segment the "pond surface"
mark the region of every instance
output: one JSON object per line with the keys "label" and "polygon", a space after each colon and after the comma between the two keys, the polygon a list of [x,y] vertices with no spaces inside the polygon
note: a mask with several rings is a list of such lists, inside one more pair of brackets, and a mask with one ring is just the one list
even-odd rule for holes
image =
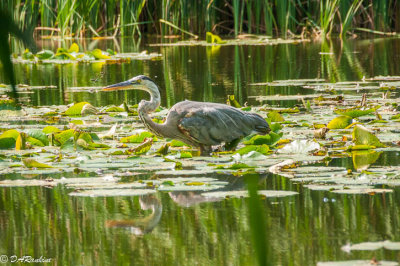
{"label": "pond surface", "polygon": [[[128,265],[255,265],[257,261],[251,237],[249,199],[230,197],[207,197],[202,191],[162,191],[140,196],[80,197],[69,194],[77,189],[59,184],[54,186],[0,187],[0,255],[21,257],[26,256],[51,258],[54,265]],[[21,99],[26,105],[40,107],[86,101],[97,107],[126,103],[133,105],[148,97],[145,92],[125,91],[110,93],[94,91],[87,87],[98,87],[126,80],[138,74],[146,74],[160,85],[163,107],[169,107],[185,99],[225,103],[228,95],[234,95],[240,104],[263,105],[278,107],[304,106],[298,99],[256,98],[260,96],[315,94],[317,90],[290,82],[272,83],[278,81],[311,79],[332,83],[361,80],[379,76],[400,76],[400,39],[355,40],[344,43],[328,43],[310,42],[294,44],[207,47],[199,46],[151,46],[148,40],[123,39],[116,41],[83,41],[80,45],[87,49],[110,48],[123,52],[139,52],[146,50],[162,54],[162,60],[133,60],[127,63],[109,64],[102,63],[44,64],[14,64],[18,83],[33,86],[56,86],[52,88],[26,90],[21,93]],[[384,241],[400,242],[400,187],[392,187],[393,193],[342,194],[310,189],[304,186],[302,181],[294,181],[282,176],[264,172],[257,175],[259,190],[295,191],[299,194],[285,197],[261,197],[261,204],[266,220],[265,229],[271,252],[268,258],[271,265],[313,265],[323,261],[370,260],[400,261],[400,249],[348,250],[349,244]],[[100,173],[94,168],[82,166],[83,172],[70,171],[41,173],[25,171],[0,174],[0,180],[24,179],[29,181],[33,178],[41,180],[97,177],[105,174],[119,174],[112,167]],[[246,180],[249,176],[218,172],[199,176],[213,178],[226,184],[224,191],[246,191]],[[334,158],[329,162],[309,164],[321,168],[321,172],[337,167],[357,171],[354,154],[340,158]],[[399,151],[382,151],[368,164],[371,169],[399,165]],[[130,173],[122,182],[143,180],[147,182],[168,177],[152,168],[136,173]],[[4,121],[9,126],[34,126],[35,121]],[[339,95],[360,96],[360,90],[337,90]],[[57,41],[41,41],[38,48],[58,47]],[[5,83],[3,73],[0,71],[0,83]],[[398,88],[392,92],[392,97],[398,97]],[[21,52],[20,47],[14,44],[16,52]]]}

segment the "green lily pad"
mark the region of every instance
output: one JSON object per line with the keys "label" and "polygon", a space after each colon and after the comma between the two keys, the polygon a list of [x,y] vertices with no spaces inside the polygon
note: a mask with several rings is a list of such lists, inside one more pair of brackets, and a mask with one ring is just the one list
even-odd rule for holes
{"label": "green lily pad", "polygon": [[269,146],[265,144],[261,144],[263,145],[248,145],[236,151],[235,153],[237,153],[241,155],[247,154],[252,151],[255,151],[265,155],[267,155],[271,152]]}
{"label": "green lily pad", "polygon": [[43,50],[39,52],[36,55],[37,58],[41,60],[50,59],[54,57],[54,52],[53,52],[50,50]]}
{"label": "green lily pad", "polygon": [[64,112],[64,115],[71,116],[82,116],[88,114],[95,114],[97,111],[90,103],[86,102],[81,102],[77,103],[72,106]]}
{"label": "green lily pad", "polygon": [[339,116],[330,121],[327,126],[330,129],[343,129],[352,124],[353,120],[353,118],[349,116]]}
{"label": "green lily pad", "polygon": [[29,158],[25,158],[24,160],[23,158],[23,163],[26,167],[31,168],[53,168],[53,166],[38,162],[36,160]]}
{"label": "green lily pad", "polygon": [[27,130],[26,133],[29,137],[27,139],[28,142],[30,142],[35,145],[40,146],[45,146],[49,145],[49,141],[47,136],[42,130],[36,129],[29,129],[31,130]]}
{"label": "green lily pad", "polygon": [[47,127],[43,128],[42,132],[46,134],[55,133],[61,132],[62,131],[58,128],[54,126],[45,126]]}
{"label": "green lily pad", "polygon": [[155,141],[158,139],[152,133],[144,131],[138,134],[132,135],[128,137],[121,138],[120,142],[125,143],[141,143],[147,138],[152,138],[154,142]]}
{"label": "green lily pad", "polygon": [[354,127],[352,135],[353,137],[353,142],[357,145],[367,145],[374,146],[378,148],[386,146],[382,143],[380,141],[374,134],[369,131],[364,127],[359,125],[358,125]]}
{"label": "green lily pad", "polygon": [[[248,197],[248,191],[216,191],[214,192],[208,192],[202,193],[202,196],[206,197],[215,198],[237,197],[236,198]],[[259,190],[257,193],[264,196],[268,198],[278,197],[282,197],[293,196],[299,194],[299,193],[294,191],[274,190]]]}
{"label": "green lily pad", "polygon": [[225,44],[226,42],[227,41],[223,41],[219,36],[214,34],[210,32],[206,32],[206,41],[207,43],[218,44]]}
{"label": "green lily pad", "polygon": [[170,146],[173,147],[181,147],[186,146],[188,145],[183,142],[178,140],[173,140],[170,142]]}
{"label": "green lily pad", "polygon": [[274,132],[270,132],[269,134],[265,135],[259,135],[253,136],[250,140],[242,142],[246,145],[261,145],[265,144],[271,146],[278,142],[281,137],[282,137],[283,133],[280,133],[278,134]]}
{"label": "green lily pad", "polygon": [[55,140],[59,142],[60,145],[62,145],[67,141],[74,136],[74,129],[68,129],[70,130],[65,130],[58,133],[54,135]]}
{"label": "green lily pad", "polygon": [[79,52],[79,48],[78,43],[77,45],[74,41],[70,47],[67,52],[69,53],[73,53],[73,52],[77,53]]}
{"label": "green lily pad", "polygon": [[275,111],[272,111],[268,113],[267,116],[271,121],[272,122],[281,122],[285,121],[285,120],[281,114]]}
{"label": "green lily pad", "polygon": [[344,116],[348,116],[352,118],[355,118],[367,115],[375,112],[376,110],[376,108],[373,108],[365,110],[361,110],[358,108],[354,108],[350,109],[346,109],[344,110],[336,109],[334,112],[340,115]]}
{"label": "green lily pad", "polygon": [[17,139],[20,134],[17,130],[13,129],[2,132],[4,133],[0,135],[0,149],[7,149],[14,148]]}
{"label": "green lily pad", "polygon": [[82,197],[117,197],[136,196],[140,196],[157,193],[155,192],[157,191],[150,189],[97,189],[93,190],[86,190],[73,192],[69,193],[69,196]]}
{"label": "green lily pad", "polygon": [[95,49],[90,53],[97,59],[110,59],[111,57],[101,50],[99,49]]}

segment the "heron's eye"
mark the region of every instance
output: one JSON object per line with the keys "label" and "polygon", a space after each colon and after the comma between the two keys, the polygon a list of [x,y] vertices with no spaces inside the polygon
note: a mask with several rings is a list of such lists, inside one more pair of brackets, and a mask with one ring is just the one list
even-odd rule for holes
{"label": "heron's eye", "polygon": [[143,80],[139,79],[138,78],[137,83],[141,83],[142,81]]}

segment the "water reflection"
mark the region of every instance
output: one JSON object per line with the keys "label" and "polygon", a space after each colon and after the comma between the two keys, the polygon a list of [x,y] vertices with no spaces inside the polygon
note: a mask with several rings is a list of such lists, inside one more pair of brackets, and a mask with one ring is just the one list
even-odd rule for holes
{"label": "water reflection", "polygon": [[[352,81],[379,75],[397,75],[400,69],[396,52],[400,44],[400,39],[355,40],[342,43],[338,41],[318,43],[285,44],[272,46],[229,46],[203,47],[197,46],[175,47],[157,47],[149,46],[147,40],[121,39],[117,41],[108,40],[89,43],[86,39],[81,42],[82,49],[111,48],[123,52],[136,52],[144,50],[161,53],[164,58],[160,61],[144,61],[134,60],[129,63],[108,64],[102,63],[90,63],[57,65],[47,64],[15,64],[15,70],[18,83],[46,86],[53,85],[58,88],[36,90],[27,95],[33,105],[66,104],[75,101],[88,101],[97,106],[112,104],[121,104],[124,100],[133,105],[144,97],[148,97],[145,93],[134,91],[117,92],[112,94],[96,93],[69,90],[73,87],[86,87],[101,86],[118,82],[139,74],[145,74],[153,78],[161,87],[162,105],[169,107],[179,101],[189,99],[202,101],[225,102],[226,96],[233,93],[242,105],[246,102],[257,104],[252,96],[282,94],[289,95],[313,93],[299,86],[285,86],[277,87],[266,85],[252,85],[256,83],[293,79],[310,79],[321,78],[329,82]],[[53,49],[61,44],[68,47],[69,43],[42,42],[38,46]],[[268,102],[268,104],[291,105],[295,103],[279,102]],[[0,72],[0,82],[4,82],[4,75]]]}
{"label": "water reflection", "polygon": [[[69,190],[61,186],[52,189],[44,188],[0,188],[0,254],[27,254],[39,257],[43,255],[49,258],[55,258],[57,264],[107,264],[115,262],[118,257],[118,263],[157,264],[183,263],[196,264],[231,264],[254,265],[255,261],[250,239],[248,199],[228,198],[213,202],[179,200],[185,195],[176,193],[160,193],[146,197],[78,198],[68,196]],[[310,265],[319,261],[353,259],[371,259],[374,255],[377,259],[400,260],[399,252],[383,250],[371,251],[356,251],[349,254],[340,249],[348,243],[386,240],[399,241],[398,225],[400,221],[398,202],[400,193],[397,189],[396,193],[380,195],[339,195],[328,192],[311,191],[278,176],[270,176],[259,181],[259,189],[290,190],[301,192],[297,197],[263,199],[262,208],[266,215],[270,243],[273,251],[273,265]],[[186,198],[197,199],[196,193],[187,193]],[[114,227],[128,228],[130,230],[118,230]],[[131,237],[137,234],[144,234],[143,237]]]}
{"label": "water reflection", "polygon": [[106,227],[120,227],[128,229],[132,234],[137,235],[142,235],[147,234],[153,231],[153,230],[158,224],[161,218],[162,212],[162,205],[160,201],[156,196],[152,195],[145,195],[139,197],[140,208],[143,210],[151,210],[151,214],[146,217],[129,220],[106,220]]}

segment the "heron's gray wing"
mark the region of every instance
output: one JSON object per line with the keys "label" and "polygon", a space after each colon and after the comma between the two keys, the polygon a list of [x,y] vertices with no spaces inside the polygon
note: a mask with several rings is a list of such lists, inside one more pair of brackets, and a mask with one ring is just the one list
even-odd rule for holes
{"label": "heron's gray wing", "polygon": [[258,131],[257,127],[259,124],[268,126],[267,122],[259,116],[255,114],[243,112],[240,110],[230,106],[221,104],[191,102],[192,104],[190,108],[186,108],[184,109],[189,110],[181,120],[180,119],[179,127],[185,134],[197,142],[206,145],[217,145],[223,142],[230,142],[234,140],[248,135],[253,131]]}

